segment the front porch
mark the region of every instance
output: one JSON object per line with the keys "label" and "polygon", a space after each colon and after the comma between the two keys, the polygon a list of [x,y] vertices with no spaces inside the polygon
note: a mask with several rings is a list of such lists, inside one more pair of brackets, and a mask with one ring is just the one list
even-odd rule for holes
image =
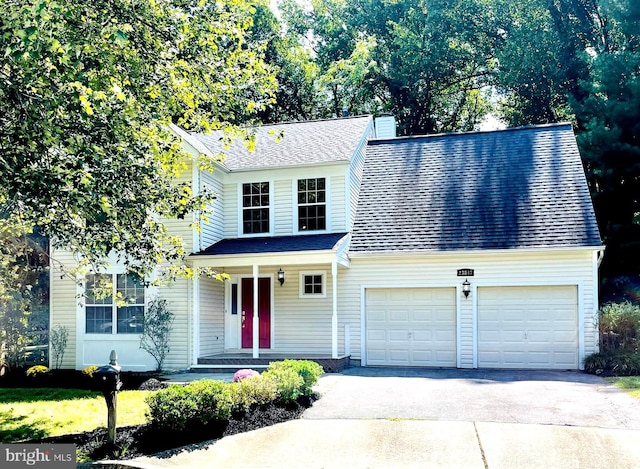
{"label": "front porch", "polygon": [[197,365],[191,367],[191,371],[203,372],[207,371],[214,372],[227,372],[245,368],[260,369],[264,369],[268,367],[269,363],[276,361],[281,361],[287,359],[306,360],[310,360],[319,364],[324,368],[325,372],[332,373],[340,372],[350,366],[350,355],[345,355],[334,358],[328,354],[300,354],[269,352],[261,352],[259,358],[253,358],[252,352],[232,352],[230,353],[215,354],[199,357],[197,361]]}

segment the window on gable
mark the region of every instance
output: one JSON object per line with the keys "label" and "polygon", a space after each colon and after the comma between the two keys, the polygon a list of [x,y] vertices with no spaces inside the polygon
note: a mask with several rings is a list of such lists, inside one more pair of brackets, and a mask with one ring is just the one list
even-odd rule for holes
{"label": "window on gable", "polygon": [[326,230],[326,185],[325,178],[313,178],[311,179],[304,179],[298,180],[298,231]]}
{"label": "window on gable", "polygon": [[[134,334],[142,333],[145,302],[144,284],[136,274],[94,274],[87,277],[85,293],[85,333],[100,334]],[[114,331],[114,321],[116,326]]]}
{"label": "window on gable", "polygon": [[312,272],[300,272],[300,297],[309,296],[326,297],[325,284],[326,273],[322,271]]}
{"label": "window on gable", "polygon": [[243,234],[265,233],[269,232],[269,182],[261,182],[259,183],[245,183],[242,187],[243,227]]}

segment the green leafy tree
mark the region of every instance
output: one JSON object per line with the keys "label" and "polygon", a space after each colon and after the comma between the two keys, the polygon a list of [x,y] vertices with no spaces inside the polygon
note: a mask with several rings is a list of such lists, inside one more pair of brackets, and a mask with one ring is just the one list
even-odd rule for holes
{"label": "green leafy tree", "polygon": [[492,51],[496,35],[490,2],[482,0],[357,0],[350,2],[342,0],[312,0],[313,10],[305,14],[285,15],[288,27],[305,38],[311,37],[329,105],[336,116],[344,106],[355,112],[392,112],[398,117],[400,134],[421,134],[474,128],[488,112],[489,106],[483,90],[487,85],[495,64]]}
{"label": "green leafy tree", "polygon": [[607,250],[600,272],[603,278],[602,296],[606,300],[616,299],[616,295],[640,286],[640,146],[640,3],[631,0],[525,0],[519,2],[495,0],[501,38],[496,54],[499,64],[495,84],[503,97],[500,108],[503,118],[512,125],[533,124],[570,120],[574,122],[579,144],[601,231]]}
{"label": "green leafy tree", "polygon": [[130,269],[143,273],[166,261],[176,261],[184,255],[181,240],[167,234],[162,218],[182,218],[194,211],[202,211],[211,194],[192,195],[189,185],[177,183],[177,178],[186,169],[185,154],[169,127],[171,123],[199,131],[224,130],[229,135],[243,135],[235,126],[271,101],[276,84],[262,58],[263,50],[257,43],[248,48],[244,38],[252,23],[253,3],[249,0],[202,1],[196,0],[15,0],[0,1],[3,14],[0,23],[0,107],[0,211],[4,222],[18,229],[36,226],[57,245],[72,249],[88,262],[99,265],[110,251],[129,253],[125,261]]}

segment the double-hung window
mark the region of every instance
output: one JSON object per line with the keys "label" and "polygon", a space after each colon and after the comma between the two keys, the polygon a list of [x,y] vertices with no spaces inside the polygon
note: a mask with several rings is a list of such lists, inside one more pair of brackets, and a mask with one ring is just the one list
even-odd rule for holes
{"label": "double-hung window", "polygon": [[242,185],[242,210],[243,234],[269,233],[269,208],[270,204],[269,189],[269,182],[260,182],[258,183],[246,183]]}
{"label": "double-hung window", "polygon": [[326,183],[325,178],[298,179],[298,230],[303,231],[326,230]]}
{"label": "double-hung window", "polygon": [[145,298],[144,285],[140,277],[134,274],[92,274],[87,277],[85,292],[85,332],[92,334],[137,334],[143,332],[143,319],[145,304]]}

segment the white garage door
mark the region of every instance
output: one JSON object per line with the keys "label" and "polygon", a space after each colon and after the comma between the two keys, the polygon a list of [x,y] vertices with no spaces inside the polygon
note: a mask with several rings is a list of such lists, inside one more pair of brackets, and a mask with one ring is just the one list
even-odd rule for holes
{"label": "white garage door", "polygon": [[366,289],[366,364],[371,365],[456,367],[456,325],[455,288],[389,288],[387,289]]}
{"label": "white garage door", "polygon": [[478,288],[478,366],[496,368],[567,369],[578,369],[578,359],[577,286],[542,286],[540,287],[512,287]]}

